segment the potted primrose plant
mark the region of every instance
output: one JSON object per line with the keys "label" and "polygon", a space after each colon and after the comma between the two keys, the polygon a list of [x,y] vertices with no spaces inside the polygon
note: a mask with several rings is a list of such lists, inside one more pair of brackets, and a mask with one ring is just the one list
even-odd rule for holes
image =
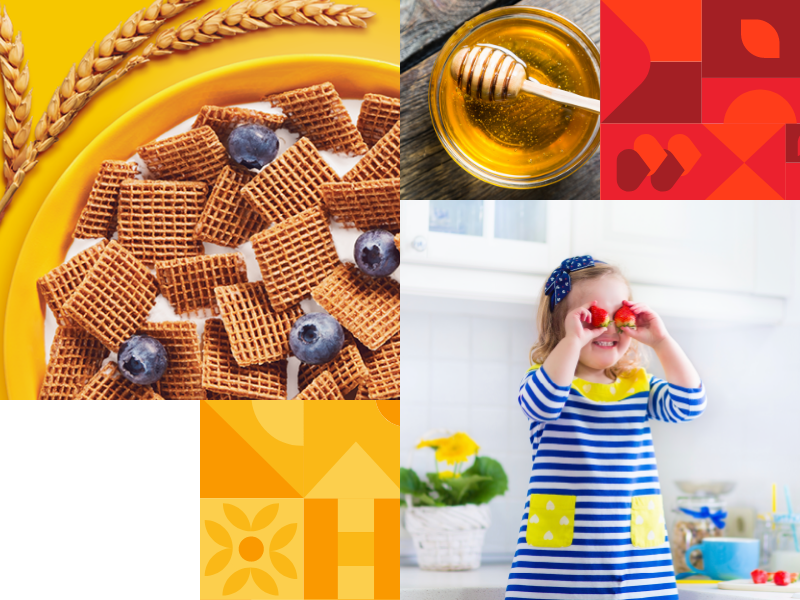
{"label": "potted primrose plant", "polygon": [[[405,526],[413,539],[420,567],[425,570],[470,570],[480,567],[482,549],[485,533],[491,522],[488,502],[496,496],[504,494],[508,488],[508,479],[502,466],[494,459],[478,455],[479,447],[466,433],[459,432],[449,436],[423,440],[417,445],[417,449],[430,448],[435,452],[435,471],[426,473],[424,479],[411,469],[401,467],[401,493],[406,495],[401,504],[406,507]],[[439,469],[440,463],[446,463],[448,469]]]}

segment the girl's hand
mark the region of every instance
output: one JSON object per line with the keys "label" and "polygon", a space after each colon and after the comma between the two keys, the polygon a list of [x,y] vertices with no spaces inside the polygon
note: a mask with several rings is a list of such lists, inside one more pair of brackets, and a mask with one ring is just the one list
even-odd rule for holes
{"label": "girl's hand", "polygon": [[663,322],[660,317],[647,306],[641,303],[634,303],[624,300],[623,305],[627,306],[636,315],[636,329],[624,328],[621,329],[621,335],[627,335],[639,342],[651,347],[655,347],[661,342],[670,337]]}
{"label": "girl's hand", "polygon": [[572,338],[578,341],[581,348],[607,331],[607,327],[595,328],[586,328],[583,323],[591,324],[592,319],[589,307],[595,305],[596,301],[584,305],[568,313],[565,319],[565,329],[566,333],[565,338]]}

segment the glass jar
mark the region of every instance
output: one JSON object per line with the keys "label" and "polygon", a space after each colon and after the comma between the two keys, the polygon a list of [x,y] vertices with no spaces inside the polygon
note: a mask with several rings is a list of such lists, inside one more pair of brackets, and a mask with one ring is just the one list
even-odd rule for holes
{"label": "glass jar", "polygon": [[[722,537],[724,533],[724,520],[727,515],[725,511],[725,501],[715,496],[687,496],[678,498],[674,511],[675,517],[675,523],[670,541],[676,575],[691,572],[686,563],[685,553],[688,548],[694,545],[699,544],[707,537]],[[702,554],[698,551],[693,551],[689,558],[695,568],[702,570],[703,566]]]}
{"label": "glass jar", "polygon": [[761,554],[760,567],[770,571],[784,570],[791,572],[800,572],[800,514],[779,514],[767,513],[758,515],[756,523],[755,537],[761,541]]}
{"label": "glass jar", "polygon": [[450,74],[450,61],[459,48],[481,44],[500,46],[513,53],[527,65],[527,75],[546,85],[557,87],[588,97],[600,98],[600,54],[591,39],[576,25],[564,17],[542,9],[523,6],[514,6],[487,11],[464,23],[450,38],[440,52],[434,65],[429,86],[429,107],[433,126],[444,148],[457,164],[474,176],[490,184],[510,188],[536,188],[556,182],[576,172],[592,156],[599,146],[600,120],[597,114],[525,94],[509,102],[477,100],[461,94]]}

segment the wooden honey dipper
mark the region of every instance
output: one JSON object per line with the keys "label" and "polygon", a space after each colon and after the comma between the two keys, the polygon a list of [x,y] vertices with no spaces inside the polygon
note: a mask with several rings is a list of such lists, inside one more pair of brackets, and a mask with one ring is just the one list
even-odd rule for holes
{"label": "wooden honey dipper", "polygon": [[525,64],[508,51],[498,47],[486,45],[480,45],[472,47],[465,47],[459,50],[452,59],[450,72],[462,92],[474,98],[492,101],[515,99],[521,92],[582,108],[594,113],[600,113],[600,101],[542,84],[532,78],[527,77]]}

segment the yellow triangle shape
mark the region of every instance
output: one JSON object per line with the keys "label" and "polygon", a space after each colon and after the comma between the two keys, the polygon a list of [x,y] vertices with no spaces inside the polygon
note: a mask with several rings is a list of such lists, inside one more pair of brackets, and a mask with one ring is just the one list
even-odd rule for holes
{"label": "yellow triangle shape", "polygon": [[306,496],[306,498],[399,498],[399,488],[356,441]]}

